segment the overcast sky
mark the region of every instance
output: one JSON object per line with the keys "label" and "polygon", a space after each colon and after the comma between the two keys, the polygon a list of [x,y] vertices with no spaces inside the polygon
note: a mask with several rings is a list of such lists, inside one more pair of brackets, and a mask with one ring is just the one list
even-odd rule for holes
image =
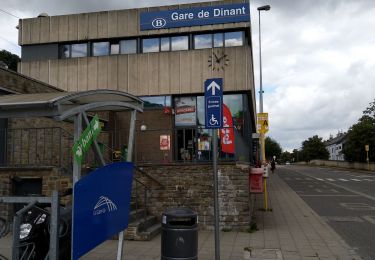
{"label": "overcast sky", "polygon": [[[259,72],[258,13],[256,7],[270,3],[271,11],[261,13],[264,104],[264,112],[269,112],[270,122],[270,130],[268,135],[277,140],[285,151],[300,147],[302,141],[316,134],[326,139],[340,131],[345,131],[356,122],[369,103],[375,99],[375,0],[283,0],[253,1],[251,3],[251,11],[255,74],[255,82],[258,95],[259,87]],[[22,18],[34,17],[43,12],[53,15],[152,6],[197,2],[192,0],[156,1],[140,0],[136,1],[112,0],[64,0],[3,0],[0,8]],[[5,49],[20,55],[20,49],[17,44],[18,31],[14,28],[18,22],[17,18],[0,12],[0,49]]]}

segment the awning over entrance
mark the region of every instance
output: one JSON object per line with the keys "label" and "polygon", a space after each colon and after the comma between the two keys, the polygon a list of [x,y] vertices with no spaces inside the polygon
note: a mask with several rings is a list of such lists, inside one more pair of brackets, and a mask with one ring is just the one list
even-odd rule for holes
{"label": "awning over entrance", "polygon": [[116,111],[135,110],[143,113],[143,101],[136,97],[125,92],[113,90],[89,90],[91,91],[73,92],[61,92],[49,93],[27,94],[21,94],[1,96],[0,99],[0,118],[38,117],[51,117],[59,121],[64,120],[75,115],[83,112],[104,111]]}

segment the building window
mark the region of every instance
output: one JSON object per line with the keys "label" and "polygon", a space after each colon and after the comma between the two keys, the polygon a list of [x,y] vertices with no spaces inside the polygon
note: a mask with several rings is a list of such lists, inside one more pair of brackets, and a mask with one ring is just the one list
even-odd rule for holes
{"label": "building window", "polygon": [[243,44],[243,32],[239,31],[237,32],[226,32],[225,35],[225,47],[242,46]]}
{"label": "building window", "polygon": [[147,108],[157,108],[170,107],[171,105],[171,96],[149,96],[147,97],[140,97],[144,102],[144,107]]}
{"label": "building window", "polygon": [[175,97],[174,101],[175,103],[175,126],[195,126],[196,124],[196,97]]}
{"label": "building window", "polygon": [[60,48],[60,58],[70,58],[70,48],[71,46],[67,44],[65,45],[61,45]]}
{"label": "building window", "polygon": [[142,49],[143,53],[147,53],[158,52],[160,51],[160,39],[158,38],[150,38],[146,39],[143,39],[142,42]]}
{"label": "building window", "polygon": [[170,51],[170,37],[164,37],[160,39],[160,50],[163,51]]}
{"label": "building window", "polygon": [[94,42],[92,45],[92,55],[95,56],[108,56],[109,54],[109,42]]}
{"label": "building window", "polygon": [[174,51],[188,50],[189,48],[189,37],[187,36],[174,36],[176,37],[171,37],[171,50]]}
{"label": "building window", "polygon": [[110,50],[110,54],[113,55],[119,54],[120,52],[120,46],[117,42],[116,44],[111,44]]}
{"label": "building window", "polygon": [[130,40],[124,40],[120,41],[120,53],[123,54],[132,54],[137,53],[137,41],[136,39],[132,39]]}
{"label": "building window", "polygon": [[203,34],[199,35],[195,35],[194,38],[194,47],[195,49],[199,49],[212,48],[212,34]]}
{"label": "building window", "polygon": [[214,43],[214,47],[223,47],[224,45],[224,34],[222,33],[215,33],[213,36]]}
{"label": "building window", "polygon": [[84,43],[80,44],[72,44],[71,47],[71,56],[72,58],[77,57],[84,57],[88,56],[87,47],[87,43]]}

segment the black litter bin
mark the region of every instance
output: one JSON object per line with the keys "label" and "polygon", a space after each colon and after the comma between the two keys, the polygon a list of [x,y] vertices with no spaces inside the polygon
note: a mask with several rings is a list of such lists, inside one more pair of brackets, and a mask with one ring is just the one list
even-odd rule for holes
{"label": "black litter bin", "polygon": [[176,260],[180,259],[189,260],[194,260],[198,259],[198,243],[197,220],[197,214],[193,211],[187,208],[174,208],[165,211],[162,216],[162,225],[161,248],[161,260]]}

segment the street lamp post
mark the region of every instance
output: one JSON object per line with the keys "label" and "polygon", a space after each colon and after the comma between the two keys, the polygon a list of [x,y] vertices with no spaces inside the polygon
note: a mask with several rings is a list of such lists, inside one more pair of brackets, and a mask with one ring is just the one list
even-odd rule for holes
{"label": "street lamp post", "polygon": [[[271,7],[269,6],[271,5],[266,5],[257,8],[258,12],[259,22],[259,56],[260,76],[260,81],[259,100],[260,104],[259,105],[259,109],[260,113],[263,113],[263,95],[262,76],[262,67],[261,48],[261,31],[260,12],[263,11],[269,11]],[[261,145],[261,161],[264,162],[265,162],[265,145],[264,134],[262,134],[260,135]]]}
{"label": "street lamp post", "polygon": [[263,11],[269,11],[270,9],[270,5],[266,5],[257,8],[258,12],[259,22],[259,57],[260,75],[260,89],[259,94],[260,108],[259,106],[260,113],[263,113],[263,95],[262,76],[262,67],[261,48],[261,27],[260,12]]}

